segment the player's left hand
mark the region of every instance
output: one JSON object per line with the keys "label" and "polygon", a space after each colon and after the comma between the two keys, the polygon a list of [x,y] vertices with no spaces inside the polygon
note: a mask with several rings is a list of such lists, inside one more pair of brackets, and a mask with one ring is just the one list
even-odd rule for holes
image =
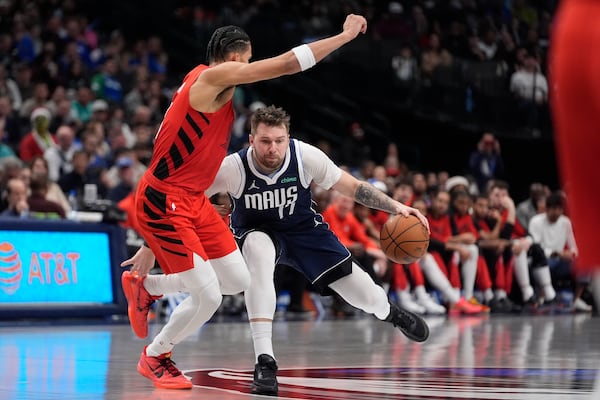
{"label": "player's left hand", "polygon": [[132,265],[130,270],[133,274],[135,272],[142,277],[147,275],[154,266],[155,262],[155,256],[150,248],[144,245],[143,244],[134,256],[126,260],[121,263],[121,267],[126,267]]}

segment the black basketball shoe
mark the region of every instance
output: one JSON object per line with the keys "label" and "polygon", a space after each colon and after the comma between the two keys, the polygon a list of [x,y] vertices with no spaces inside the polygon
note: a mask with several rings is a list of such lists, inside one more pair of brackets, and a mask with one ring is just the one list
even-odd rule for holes
{"label": "black basketball shoe", "polygon": [[427,323],[422,318],[415,314],[397,306],[397,305],[390,303],[390,315],[386,318],[385,322],[391,322],[395,327],[399,328],[402,333],[410,339],[417,342],[423,342],[429,337],[429,329]]}
{"label": "black basketball shoe", "polygon": [[277,396],[278,392],[278,384],[276,374],[278,367],[274,358],[266,354],[260,354],[258,357],[258,362],[255,366],[253,385],[252,383],[251,393],[256,394],[273,396]]}

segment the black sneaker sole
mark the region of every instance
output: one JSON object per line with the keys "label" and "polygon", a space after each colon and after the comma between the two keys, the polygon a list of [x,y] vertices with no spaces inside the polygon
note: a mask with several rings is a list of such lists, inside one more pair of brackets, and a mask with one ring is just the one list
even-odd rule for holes
{"label": "black sneaker sole", "polygon": [[278,394],[278,388],[276,385],[275,387],[271,386],[266,386],[255,383],[252,384],[251,393],[253,394],[271,396],[277,396]]}

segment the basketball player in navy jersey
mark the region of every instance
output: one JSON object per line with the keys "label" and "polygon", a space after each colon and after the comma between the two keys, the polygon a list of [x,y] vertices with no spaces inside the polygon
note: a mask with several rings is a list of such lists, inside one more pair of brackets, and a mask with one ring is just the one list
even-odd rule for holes
{"label": "basketball player in navy jersey", "polygon": [[409,338],[418,342],[425,341],[429,334],[428,326],[420,317],[389,302],[386,294],[359,265],[353,262],[350,253],[340,242],[313,207],[310,186],[312,181],[326,190],[332,188],[371,208],[380,209],[392,214],[415,215],[428,227],[427,220],[419,211],[396,201],[366,182],[360,181],[338,167],[321,151],[311,145],[289,137],[290,116],[282,109],[271,106],[257,110],[253,115],[251,122],[250,147],[228,156],[224,160],[213,184],[206,192],[208,196],[221,192],[228,192],[232,199],[231,226],[252,277],[250,287],[244,292],[251,328],[256,360],[252,393],[276,395],[278,388],[276,377],[277,366],[272,345],[272,322],[276,306],[276,295],[273,280],[274,269],[277,263],[290,265],[300,271],[323,294],[336,292],[353,306],[397,327]]}

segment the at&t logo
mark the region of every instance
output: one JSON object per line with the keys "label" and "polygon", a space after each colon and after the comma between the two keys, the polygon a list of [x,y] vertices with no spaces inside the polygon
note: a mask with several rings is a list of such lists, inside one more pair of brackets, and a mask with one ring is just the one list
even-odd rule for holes
{"label": "at&t logo", "polygon": [[10,295],[17,291],[20,285],[21,279],[23,274],[22,269],[22,263],[19,254],[11,243],[3,242],[0,245],[0,289],[9,295]]}

